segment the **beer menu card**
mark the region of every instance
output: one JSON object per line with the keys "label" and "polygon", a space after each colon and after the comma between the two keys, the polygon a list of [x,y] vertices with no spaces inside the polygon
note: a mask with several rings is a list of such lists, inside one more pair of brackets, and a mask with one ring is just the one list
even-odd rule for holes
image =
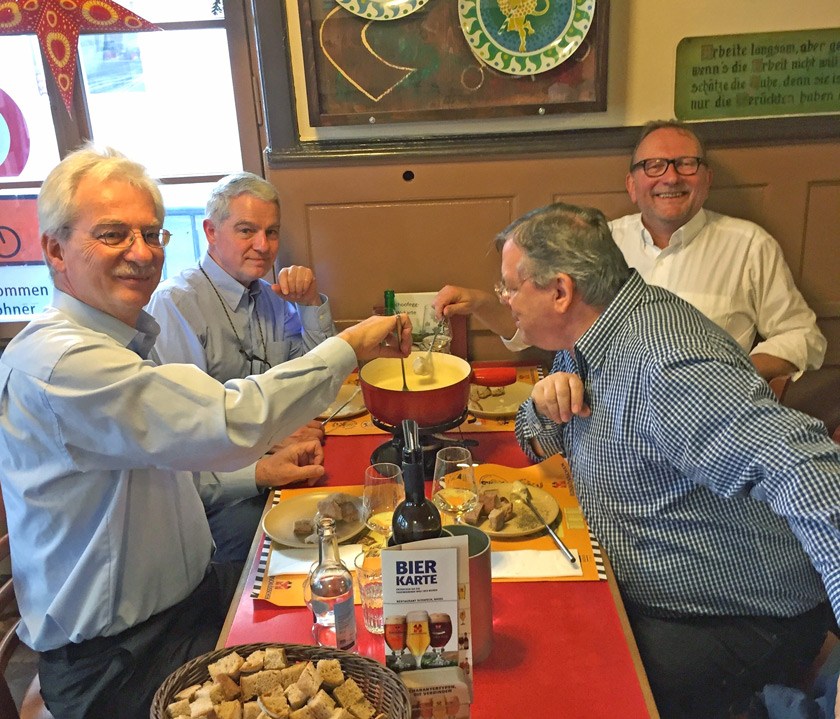
{"label": "beer menu card", "polygon": [[414,542],[382,550],[383,606],[384,636],[386,647],[386,666],[399,673],[410,692],[414,707],[420,711],[433,711],[437,702],[438,715],[460,719],[468,717],[471,698],[472,655],[469,604],[469,562],[467,536],[446,536],[437,539]]}

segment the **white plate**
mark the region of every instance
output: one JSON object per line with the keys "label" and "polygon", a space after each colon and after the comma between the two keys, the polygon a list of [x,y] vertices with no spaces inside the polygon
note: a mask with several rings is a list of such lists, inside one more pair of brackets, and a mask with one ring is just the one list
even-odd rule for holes
{"label": "white plate", "polygon": [[[294,534],[294,524],[296,520],[307,518],[314,518],[317,511],[318,502],[333,494],[341,494],[325,490],[317,492],[304,494],[280,502],[267,512],[263,519],[262,525],[265,533],[276,542],[285,546],[303,548],[315,546],[302,540],[306,538]],[[336,536],[340,544],[356,537],[365,528],[365,524],[362,520],[362,507],[361,498],[350,495],[343,495],[352,499],[358,509],[360,519],[355,522],[337,521],[336,526]]]}
{"label": "white plate", "polygon": [[[360,415],[367,411],[364,402],[361,391],[344,407],[331,419],[336,420],[340,420]],[[323,420],[330,416],[336,409],[346,402],[351,395],[359,388],[355,385],[343,385],[339,391],[336,400],[327,407],[318,418]]]}
{"label": "white plate", "polygon": [[468,410],[477,417],[499,418],[515,416],[522,402],[530,397],[534,385],[524,382],[517,382],[504,387],[504,394],[497,396],[492,395],[478,400],[476,393],[479,389],[485,390],[498,388],[481,388],[471,384]]}
{"label": "white plate", "polygon": [[[483,518],[477,526],[492,538],[510,538],[530,535],[544,530],[544,526],[528,507],[521,500],[511,497],[512,483],[499,483],[480,486],[478,491],[497,490],[500,497],[505,497],[513,503],[514,515],[500,531],[490,531],[487,526],[487,519]],[[546,522],[550,524],[556,519],[560,511],[554,496],[544,490],[529,485],[532,503]]]}

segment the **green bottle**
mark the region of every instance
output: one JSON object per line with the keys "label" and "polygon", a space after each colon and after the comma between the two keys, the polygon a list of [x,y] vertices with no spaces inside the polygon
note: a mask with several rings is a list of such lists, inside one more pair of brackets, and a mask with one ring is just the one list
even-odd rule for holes
{"label": "green bottle", "polygon": [[390,316],[397,314],[396,310],[395,299],[395,293],[393,289],[389,289],[384,291],[384,314]]}

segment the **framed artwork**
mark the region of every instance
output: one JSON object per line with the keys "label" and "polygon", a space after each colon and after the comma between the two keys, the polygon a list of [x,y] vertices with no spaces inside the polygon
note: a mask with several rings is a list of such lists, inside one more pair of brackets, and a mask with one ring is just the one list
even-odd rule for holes
{"label": "framed artwork", "polygon": [[314,127],[515,116],[538,114],[595,112],[606,110],[609,0],[299,0],[299,8],[309,122]]}

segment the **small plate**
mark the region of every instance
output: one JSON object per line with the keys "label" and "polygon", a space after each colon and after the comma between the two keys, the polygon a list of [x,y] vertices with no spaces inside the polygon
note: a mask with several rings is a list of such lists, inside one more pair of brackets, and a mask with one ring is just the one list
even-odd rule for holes
{"label": "small plate", "polygon": [[[334,420],[339,420],[357,416],[366,412],[366,407],[361,393],[359,393],[331,419]],[[319,415],[318,419],[326,419],[352,395],[359,388],[355,385],[343,385],[339,391],[336,400],[332,403]]]}
{"label": "small plate", "polygon": [[501,72],[521,76],[535,75],[552,69],[567,60],[583,42],[592,22],[596,0],[537,0],[533,2],[520,2],[513,0],[459,0],[458,7],[461,29],[474,55],[481,61]]}
{"label": "small plate", "polygon": [[[320,492],[302,494],[286,501],[281,501],[265,514],[262,524],[264,532],[274,541],[285,546],[301,548],[310,548],[318,545],[305,542],[303,537],[294,534],[294,524],[296,520],[307,518],[314,518],[317,511],[318,502],[333,494],[342,494],[325,490]],[[361,498],[350,495],[343,495],[352,499],[358,508],[360,520],[354,522],[336,521],[336,536],[339,543],[344,543],[356,537],[366,526],[362,518],[362,505]]]}
{"label": "small plate", "polygon": [[470,396],[468,404],[468,410],[477,417],[496,418],[502,418],[515,416],[521,404],[530,397],[534,385],[524,382],[517,382],[504,387],[504,393],[497,396],[492,395],[485,398],[477,399],[476,392],[480,389],[487,389],[472,385],[470,391]]}
{"label": "small plate", "polygon": [[427,4],[428,0],[337,0],[337,4],[356,15],[368,19],[378,21],[396,20],[411,14]]}
{"label": "small plate", "polygon": [[[476,525],[492,538],[510,538],[526,536],[544,530],[544,526],[524,503],[520,499],[511,498],[513,483],[500,483],[496,484],[480,485],[479,491],[497,490],[500,496],[512,501],[514,508],[514,515],[500,531],[492,531],[487,528],[487,521],[485,517],[480,524]],[[555,498],[549,493],[544,490],[529,485],[532,503],[549,525],[558,517],[560,510]]]}

